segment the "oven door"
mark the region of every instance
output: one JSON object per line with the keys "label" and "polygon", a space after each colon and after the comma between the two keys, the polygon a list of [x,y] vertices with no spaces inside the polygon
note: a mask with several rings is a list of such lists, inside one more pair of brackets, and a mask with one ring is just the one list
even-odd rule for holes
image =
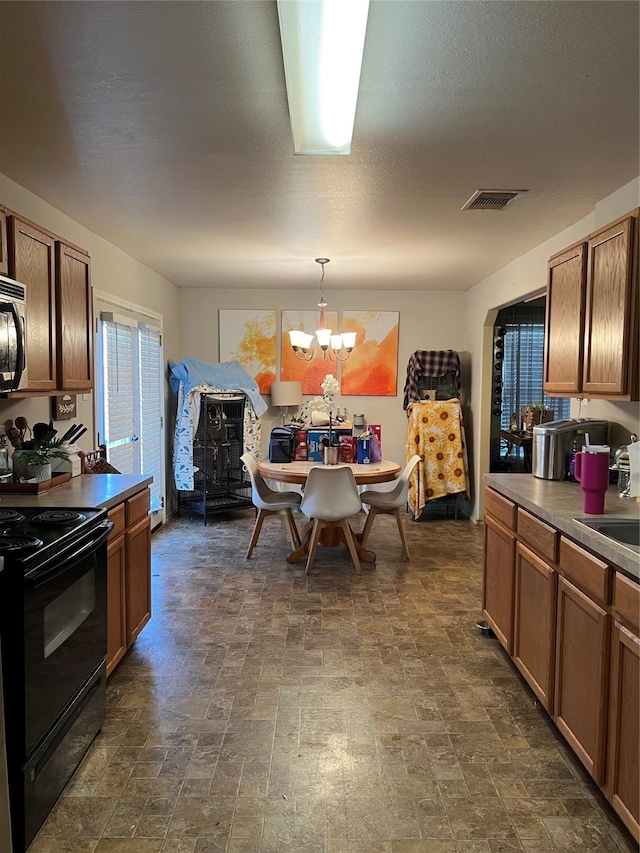
{"label": "oven door", "polygon": [[107,640],[106,613],[107,537],[113,526],[110,522],[103,522],[89,530],[88,534],[28,574],[25,579],[24,604],[25,657],[24,661],[25,707],[25,755],[29,754],[65,710],[69,702],[105,657]]}

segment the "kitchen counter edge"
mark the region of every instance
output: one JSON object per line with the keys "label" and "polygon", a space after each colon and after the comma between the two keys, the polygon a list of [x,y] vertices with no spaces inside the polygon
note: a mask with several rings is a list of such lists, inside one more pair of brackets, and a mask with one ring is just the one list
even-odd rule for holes
{"label": "kitchen counter edge", "polygon": [[[582,493],[578,484],[565,481],[553,481],[536,478],[529,474],[484,474],[485,485],[505,496],[543,520],[617,569],[636,582],[640,582],[640,556],[630,549],[609,540],[574,520],[587,517],[582,508]],[[605,518],[636,518],[640,524],[640,505],[634,501],[619,498],[617,487],[613,486],[608,489],[605,501],[605,513],[601,516],[587,516],[591,519]]]}
{"label": "kitchen counter edge", "polygon": [[2,493],[0,506],[7,507],[80,508],[103,508],[110,509],[152,484],[153,478],[149,476],[118,474],[84,474],[73,478],[66,483],[39,494]]}

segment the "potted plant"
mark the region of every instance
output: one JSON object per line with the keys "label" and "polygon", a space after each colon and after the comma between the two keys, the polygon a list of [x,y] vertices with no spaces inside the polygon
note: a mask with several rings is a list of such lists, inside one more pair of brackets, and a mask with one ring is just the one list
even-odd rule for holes
{"label": "potted plant", "polygon": [[69,460],[69,454],[64,447],[63,439],[57,439],[50,433],[34,438],[29,448],[14,452],[13,456],[14,478],[18,479],[22,478],[41,482],[51,479],[52,475],[51,466],[51,459],[58,459]]}

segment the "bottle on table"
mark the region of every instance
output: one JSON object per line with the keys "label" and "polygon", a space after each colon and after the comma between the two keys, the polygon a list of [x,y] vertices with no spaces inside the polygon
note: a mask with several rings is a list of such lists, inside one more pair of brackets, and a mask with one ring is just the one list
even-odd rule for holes
{"label": "bottle on table", "polygon": [[575,472],[575,458],[577,453],[583,451],[586,444],[584,430],[577,430],[576,434],[570,445],[570,449],[566,456],[565,465],[565,469],[566,479],[574,482],[576,481]]}

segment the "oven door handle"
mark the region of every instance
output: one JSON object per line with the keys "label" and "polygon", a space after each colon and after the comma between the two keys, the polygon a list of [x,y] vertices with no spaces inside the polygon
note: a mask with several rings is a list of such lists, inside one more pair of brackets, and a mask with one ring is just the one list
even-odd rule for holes
{"label": "oven door handle", "polygon": [[111,521],[102,521],[96,531],[89,538],[82,540],[80,547],[76,547],[77,543],[61,553],[55,554],[37,568],[25,576],[25,583],[31,587],[36,587],[65,572],[90,552],[95,551],[107,538],[114,526]]}

